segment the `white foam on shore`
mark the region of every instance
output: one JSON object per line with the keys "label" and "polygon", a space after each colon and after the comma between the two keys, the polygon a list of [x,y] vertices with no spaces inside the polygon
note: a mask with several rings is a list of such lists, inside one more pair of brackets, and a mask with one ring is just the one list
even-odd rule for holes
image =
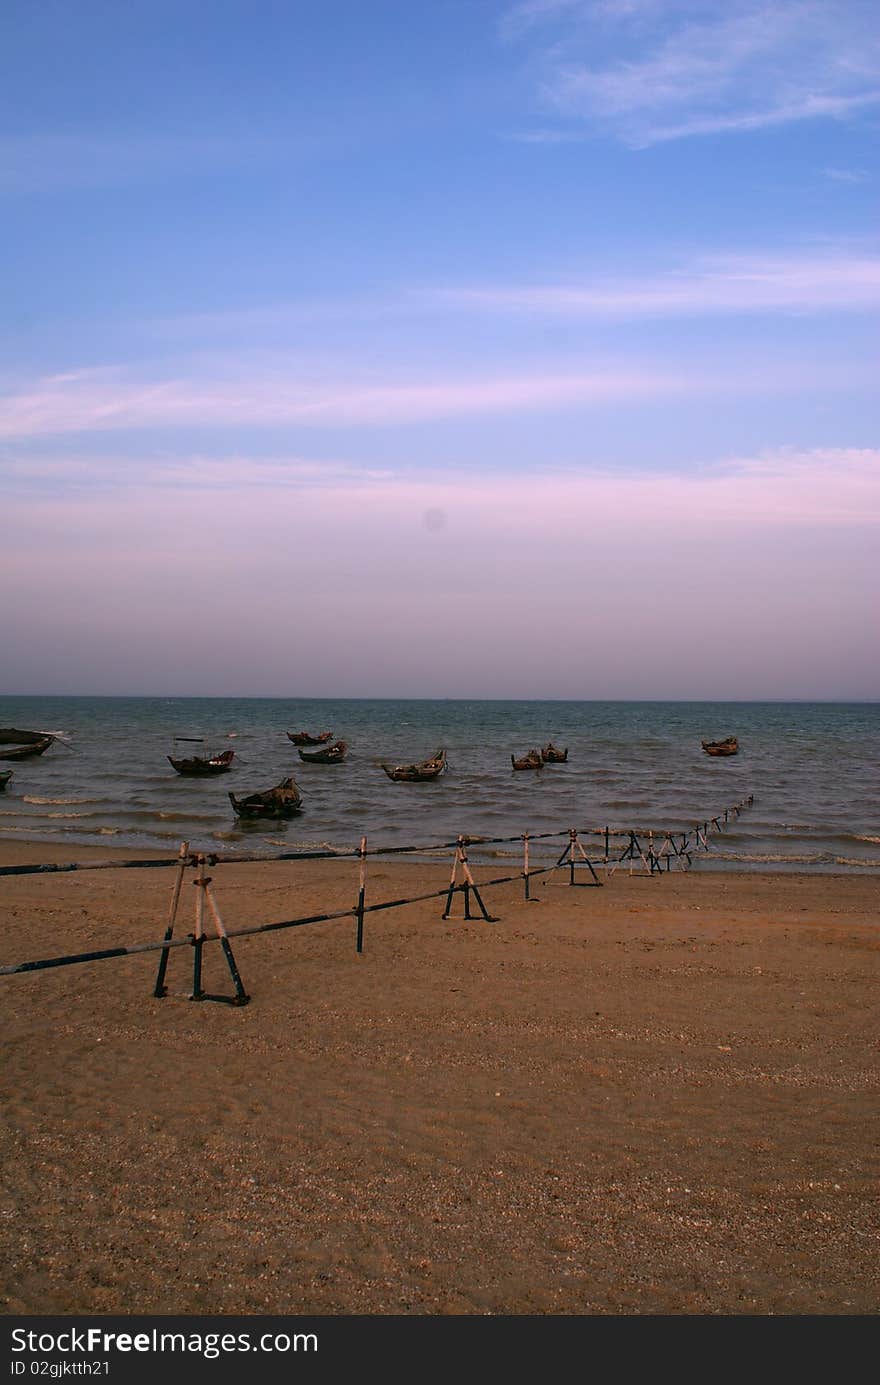
{"label": "white foam on shore", "polygon": [[23,795],[24,802],[36,805],[74,805],[98,801],[90,798],[52,797],[43,797],[35,795]]}

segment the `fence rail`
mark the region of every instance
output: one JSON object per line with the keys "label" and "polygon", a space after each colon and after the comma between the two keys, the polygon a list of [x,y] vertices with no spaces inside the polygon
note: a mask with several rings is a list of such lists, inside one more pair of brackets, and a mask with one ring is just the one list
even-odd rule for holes
{"label": "fence rail", "polygon": [[[153,996],[166,995],[165,976],[171,950],[186,946],[194,948],[192,1000],[227,999],[240,1006],[249,1002],[232,951],[229,939],[281,931],[320,922],[354,918],[357,922],[356,951],[362,952],[366,915],[445,896],[444,919],[451,918],[455,895],[463,896],[463,919],[471,919],[470,903],[473,896],[484,922],[498,922],[486,909],[480,890],[522,879],[525,899],[530,899],[530,880],[567,866],[571,884],[601,885],[596,868],[604,868],[607,879],[628,860],[631,871],[637,861],[651,877],[669,871],[674,865],[687,870],[696,850],[709,850],[708,836],[713,829],[719,833],[755,800],[752,795],[688,830],[675,829],[659,832],[653,829],[583,828],[496,838],[467,835],[431,846],[369,847],[365,836],[357,849],[284,852],[269,856],[234,853],[219,855],[191,850],[184,841],[176,857],[37,864],[0,867],[0,876],[111,869],[147,869],[174,866],[176,871],[165,936],[160,940],[0,966],[1,977],[157,951],[161,954]],[[227,864],[354,858],[359,860],[358,902],[350,908],[226,930],[206,870]],[[448,851],[454,849],[451,877],[447,887],[425,893],[366,904],[366,870],[368,857]],[[522,842],[524,864],[519,872],[476,882],[471,871],[468,852],[471,847],[508,844]],[[201,983],[203,946],[211,942],[220,942],[236,991],[233,997],[207,997]],[[178,938],[173,937],[185,871],[191,867],[198,871],[194,932]],[[567,838],[565,848],[552,865],[534,867],[530,860],[530,845],[536,841]],[[601,855],[591,859],[582,842],[598,837],[603,845]],[[203,922],[206,906],[214,921],[215,935],[207,934]],[[616,856],[611,853],[612,840],[624,837],[626,844]],[[578,882],[577,871],[585,868],[592,879]]]}

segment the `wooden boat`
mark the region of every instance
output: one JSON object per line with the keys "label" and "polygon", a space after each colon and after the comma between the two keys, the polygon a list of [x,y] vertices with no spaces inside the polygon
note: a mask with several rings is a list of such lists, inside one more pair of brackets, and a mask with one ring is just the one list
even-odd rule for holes
{"label": "wooden boat", "polygon": [[41,755],[58,739],[52,733],[21,730],[14,728],[0,728],[0,760],[17,760]]}
{"label": "wooden boat", "polygon": [[304,731],[293,733],[288,731],[287,735],[291,742],[298,746],[314,746],[324,744],[332,739],[332,730],[326,730],[316,736]]}
{"label": "wooden boat", "polygon": [[287,818],[298,814],[302,809],[302,800],[293,777],[288,777],[272,788],[239,797],[230,791],[228,796],[236,815],[243,818]]}
{"label": "wooden boat", "polygon": [[518,758],[511,754],[511,762],[514,770],[519,770],[538,769],[542,767],[544,762],[541,751],[536,748],[532,748],[523,756]]}
{"label": "wooden boat", "polygon": [[563,750],[556,748],[551,741],[540,750],[541,759],[545,763],[563,763],[567,761],[568,751],[567,747]]}
{"label": "wooden boat", "polygon": [[713,742],[703,741],[701,743],[703,749],[709,756],[730,756],[738,753],[738,742],[736,737],[730,736],[723,740]]}
{"label": "wooden boat", "polygon": [[339,740],[332,745],[313,751],[298,750],[299,758],[305,762],[333,764],[341,763],[345,758],[347,751],[347,742]]}
{"label": "wooden boat", "polygon": [[8,744],[19,745],[37,744],[47,737],[51,740],[55,739],[54,734],[43,731],[35,731],[23,730],[16,728],[9,727],[0,729],[0,744],[4,745]]}
{"label": "wooden boat", "polygon": [[446,769],[446,754],[445,749],[440,749],[432,756],[423,762],[390,766],[383,763],[381,766],[390,779],[400,782],[414,782],[435,779]]}
{"label": "wooden boat", "polygon": [[182,775],[191,777],[216,775],[231,769],[234,756],[234,750],[228,750],[212,756],[194,756],[183,758],[167,757],[175,770]]}
{"label": "wooden boat", "polygon": [[0,792],[2,792],[7,786],[13,776],[13,771],[9,770],[0,772]]}

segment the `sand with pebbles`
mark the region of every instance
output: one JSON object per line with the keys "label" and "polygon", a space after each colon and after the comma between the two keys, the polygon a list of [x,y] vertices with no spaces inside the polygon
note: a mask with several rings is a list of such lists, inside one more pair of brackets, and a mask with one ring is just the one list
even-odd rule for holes
{"label": "sand with pebbles", "polygon": [[[78,966],[1,976],[3,1105],[0,1300],[4,1314],[760,1314],[876,1314],[880,1301],[878,1222],[878,877],[728,874],[699,868],[651,878],[619,871],[599,888],[572,888],[564,871],[535,880],[529,902],[518,880],[484,892],[497,923],[463,919],[461,895],[446,921],[441,898],[367,915],[364,953],[356,953],[354,916],[232,940],[249,1005],[231,1006],[232,979],[216,943],[204,950],[205,1002],[191,1002],[193,948],[170,953],[167,996],[154,998],[157,953],[140,953]],[[167,867],[3,877],[3,964],[161,939],[175,872]],[[222,865],[213,870],[214,897],[228,930],[352,907],[357,899],[356,861]],[[449,865],[370,861],[368,903],[444,889]],[[64,859],[59,848],[2,845],[0,862]],[[179,937],[192,930],[198,892],[188,871],[176,927]]]}

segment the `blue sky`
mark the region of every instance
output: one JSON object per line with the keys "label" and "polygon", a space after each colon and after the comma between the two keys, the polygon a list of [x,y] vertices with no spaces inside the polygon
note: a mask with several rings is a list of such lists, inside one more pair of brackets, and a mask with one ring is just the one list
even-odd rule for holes
{"label": "blue sky", "polygon": [[876,698],[880,689],[877,180],[880,121],[880,32],[875,4],[855,0],[374,0],[110,4],[7,0],[0,17],[0,193],[4,244],[0,330],[0,471],[4,501],[1,691],[362,696]]}

